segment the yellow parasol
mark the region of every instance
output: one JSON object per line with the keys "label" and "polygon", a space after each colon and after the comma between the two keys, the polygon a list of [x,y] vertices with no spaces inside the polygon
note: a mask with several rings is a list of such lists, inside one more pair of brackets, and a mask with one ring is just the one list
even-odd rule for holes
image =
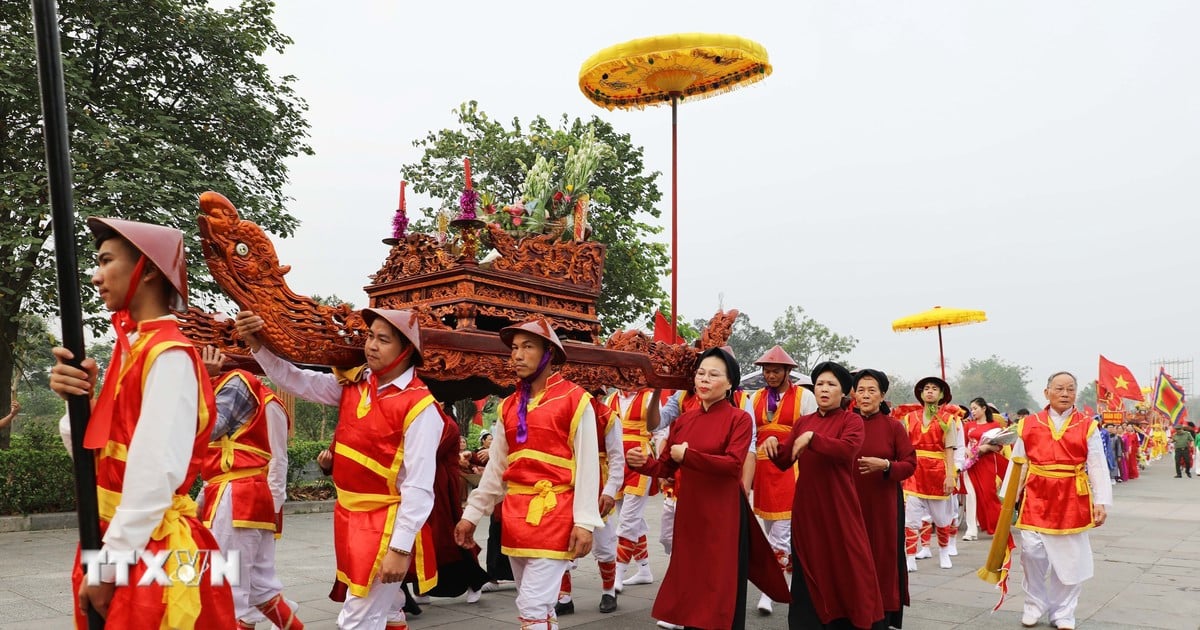
{"label": "yellow parasol", "polygon": [[939,344],[939,357],[941,369],[941,378],[946,380],[943,344],[941,329],[945,327],[983,322],[987,321],[986,314],[983,310],[973,310],[949,308],[937,306],[929,310],[892,321],[892,329],[896,332],[937,328]]}
{"label": "yellow parasol", "polygon": [[773,71],[765,48],[753,41],[727,34],[686,33],[644,38],[630,41],[604,49],[593,55],[582,64],[579,76],[579,87],[588,99],[606,109],[635,109],[670,103],[672,111],[672,205],[671,228],[672,256],[671,289],[671,321],[672,337],[676,334],[677,262],[677,104],[687,98],[708,98],[763,79]]}

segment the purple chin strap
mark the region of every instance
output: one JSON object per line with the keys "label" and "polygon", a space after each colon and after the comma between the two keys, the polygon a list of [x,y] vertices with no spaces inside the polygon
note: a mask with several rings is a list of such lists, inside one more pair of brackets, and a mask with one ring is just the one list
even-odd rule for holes
{"label": "purple chin strap", "polygon": [[776,389],[769,386],[767,394],[767,409],[769,413],[775,413],[778,407],[778,404],[780,400],[780,395]]}
{"label": "purple chin strap", "polygon": [[515,440],[517,444],[524,444],[528,438],[527,415],[527,405],[530,400],[532,383],[546,368],[549,363],[552,351],[548,346],[535,371],[529,376],[521,379],[518,385],[519,394],[518,417],[518,422]]}

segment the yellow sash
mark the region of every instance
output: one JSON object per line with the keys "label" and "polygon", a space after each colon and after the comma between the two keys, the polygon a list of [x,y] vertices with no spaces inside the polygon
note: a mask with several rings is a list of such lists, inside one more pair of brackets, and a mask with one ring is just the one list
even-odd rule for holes
{"label": "yellow sash", "polygon": [[532,495],[537,495],[531,500],[526,517],[526,523],[535,526],[539,525],[544,514],[554,509],[557,505],[557,494],[573,489],[571,485],[554,485],[548,480],[542,479],[532,486],[509,483],[508,492],[513,494]]}
{"label": "yellow sash", "polygon": [[1090,493],[1087,474],[1084,465],[1055,464],[1040,465],[1029,463],[1029,474],[1054,479],[1064,479],[1074,477],[1077,496],[1085,496]]}

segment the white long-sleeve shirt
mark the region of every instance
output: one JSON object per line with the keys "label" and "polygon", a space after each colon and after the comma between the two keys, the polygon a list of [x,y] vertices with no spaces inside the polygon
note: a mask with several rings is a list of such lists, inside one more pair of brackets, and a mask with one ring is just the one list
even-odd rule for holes
{"label": "white long-sleeve shirt", "polygon": [[288,441],[288,416],[282,404],[276,399],[267,405],[266,416],[272,457],[270,461],[267,476],[268,485],[271,491],[276,513],[282,508],[286,500],[286,494],[288,463],[287,445]]}
{"label": "white long-sleeve shirt", "polygon": [[[591,531],[605,524],[599,513],[597,498],[600,492],[599,481],[599,454],[595,415],[590,403],[585,408],[577,429],[573,446],[575,457],[575,483],[572,509],[575,526]],[[462,518],[476,525],[482,518],[491,514],[496,504],[502,500],[506,492],[502,476],[508,465],[508,447],[503,421],[498,421],[495,425],[489,459],[477,488],[470,493]]]}
{"label": "white long-sleeve shirt", "polygon": [[618,419],[604,437],[605,443],[605,449],[608,471],[607,481],[601,493],[615,499],[624,484],[624,477],[625,461],[621,426]]}
{"label": "white long-sleeve shirt", "polygon": [[[432,404],[420,412],[404,433],[404,460],[396,479],[396,487],[403,499],[397,512],[389,547],[408,550],[412,549],[415,537],[432,511],[434,497],[433,486],[436,467],[436,454],[442,431],[442,419]],[[299,368],[274,354],[263,346],[252,354],[266,374],[276,385],[298,397],[317,403],[335,406],[340,404],[343,387],[334,375]],[[379,384],[378,388],[381,392],[388,387],[405,388],[416,375],[411,367],[394,380]]]}
{"label": "white long-sleeve shirt", "polygon": [[[150,365],[144,384],[139,418],[127,449],[121,499],[103,537],[103,550],[107,552],[139,552],[146,547],[154,530],[160,524],[167,509],[171,506],[176,489],[184,484],[196,434],[198,418],[199,387],[193,362],[184,349],[168,349],[157,356]],[[64,415],[60,421],[59,428],[65,447],[71,452],[71,431],[69,417]],[[109,583],[115,580],[115,570],[112,564],[102,564],[101,579]],[[130,343],[135,344],[138,334],[130,334]]]}

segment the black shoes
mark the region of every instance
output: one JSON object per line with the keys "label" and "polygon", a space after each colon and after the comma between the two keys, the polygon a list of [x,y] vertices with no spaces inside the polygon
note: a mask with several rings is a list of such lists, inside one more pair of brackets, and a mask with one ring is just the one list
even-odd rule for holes
{"label": "black shoes", "polygon": [[573,600],[564,603],[559,601],[555,605],[555,612],[557,616],[569,615],[575,613],[575,608]]}
{"label": "black shoes", "polygon": [[603,594],[599,606],[599,611],[602,613],[609,613],[614,612],[617,608],[617,599],[615,595]]}

